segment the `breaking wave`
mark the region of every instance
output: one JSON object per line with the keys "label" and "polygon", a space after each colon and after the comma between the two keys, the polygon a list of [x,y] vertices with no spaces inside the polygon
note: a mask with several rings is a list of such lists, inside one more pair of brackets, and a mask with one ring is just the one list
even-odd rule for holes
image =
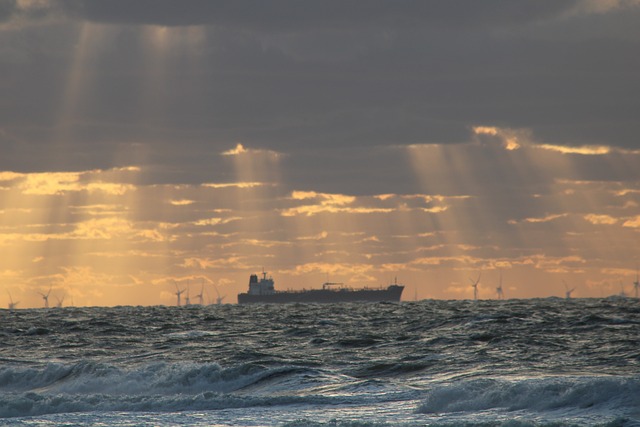
{"label": "breaking wave", "polygon": [[[301,387],[297,377],[311,375],[320,378],[324,375],[305,368],[289,367],[268,368],[249,364],[224,369],[217,364],[173,363],[157,363],[128,370],[111,365],[91,362],[81,362],[70,366],[52,363],[40,368],[0,368],[0,417],[5,418],[60,413],[94,411],[153,411],[200,410],[297,403],[308,401],[309,397],[292,393],[278,393],[279,389],[294,390]],[[313,395],[312,400],[317,403],[329,403],[331,399]]]}
{"label": "breaking wave", "polygon": [[587,412],[593,410],[615,414],[640,414],[640,378],[600,377],[548,377],[544,378],[517,380],[477,379],[444,385],[431,389],[417,409],[417,413],[432,414],[496,410],[509,412],[524,411],[537,413],[562,412]]}
{"label": "breaking wave", "polygon": [[422,426],[590,426],[627,427],[640,425],[640,342],[638,332],[640,309],[637,301],[547,300],[484,302],[429,301],[401,304],[252,306],[83,308],[79,309],[0,311],[0,425],[32,426],[37,425],[236,425],[240,418],[249,425],[333,427]]}

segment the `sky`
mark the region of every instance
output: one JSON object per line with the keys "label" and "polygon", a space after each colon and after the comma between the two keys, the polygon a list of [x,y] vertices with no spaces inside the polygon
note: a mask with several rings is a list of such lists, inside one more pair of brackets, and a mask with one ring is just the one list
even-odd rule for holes
{"label": "sky", "polygon": [[249,274],[267,271],[281,290],[320,287],[326,280],[356,287],[404,283],[403,299],[473,299],[472,282],[480,276],[479,299],[495,299],[500,282],[506,298],[561,297],[571,288],[573,297],[603,297],[633,291],[640,255],[640,0],[519,1],[237,0],[0,0],[0,307],[17,302],[17,308],[42,307],[49,292],[49,305],[98,306],[176,304],[176,288],[189,289],[190,302],[236,302],[237,293],[247,291]]}

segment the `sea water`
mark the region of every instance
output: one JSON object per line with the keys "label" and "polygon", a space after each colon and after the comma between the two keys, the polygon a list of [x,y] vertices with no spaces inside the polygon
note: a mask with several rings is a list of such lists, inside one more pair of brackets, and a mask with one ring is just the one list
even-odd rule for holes
{"label": "sea water", "polygon": [[495,301],[422,301],[418,302],[316,305],[312,304],[235,306],[137,307],[0,310],[0,425],[31,426],[69,426],[92,425],[121,426],[470,426],[590,425],[623,426],[640,425],[640,301],[630,299],[547,299]]}

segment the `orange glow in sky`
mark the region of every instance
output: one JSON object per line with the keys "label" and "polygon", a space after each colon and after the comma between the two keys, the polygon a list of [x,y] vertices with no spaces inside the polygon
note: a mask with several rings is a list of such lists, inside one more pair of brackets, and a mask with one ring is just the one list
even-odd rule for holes
{"label": "orange glow in sky", "polygon": [[[176,304],[176,285],[192,300],[214,301],[218,293],[234,304],[237,293],[246,291],[249,275],[266,269],[273,276],[277,289],[318,288],[324,281],[342,282],[352,287],[385,285],[396,279],[406,285],[403,299],[473,299],[474,291],[469,280],[482,276],[478,286],[479,299],[495,299],[500,281],[506,298],[565,297],[565,282],[576,288],[573,297],[632,296],[640,262],[640,147],[638,146],[638,2],[527,3],[524,12],[509,9],[499,15],[469,3],[471,12],[461,14],[443,1],[393,5],[393,1],[370,13],[329,20],[325,14],[300,9],[300,23],[279,19],[280,13],[247,13],[218,5],[201,3],[206,14],[168,8],[170,2],[146,11],[142,3],[74,8],[75,2],[16,1],[0,9],[0,306],[43,307],[43,292],[66,306]],[[393,17],[377,16],[385,7],[398,8]]]}

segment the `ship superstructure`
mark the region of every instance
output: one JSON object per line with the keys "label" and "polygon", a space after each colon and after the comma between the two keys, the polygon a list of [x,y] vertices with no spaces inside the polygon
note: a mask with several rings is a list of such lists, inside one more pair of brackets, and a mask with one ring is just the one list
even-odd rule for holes
{"label": "ship superstructure", "polygon": [[263,277],[259,280],[257,274],[252,274],[250,277],[248,295],[270,295],[275,293],[274,282],[272,277],[267,278],[267,273],[263,271]]}

